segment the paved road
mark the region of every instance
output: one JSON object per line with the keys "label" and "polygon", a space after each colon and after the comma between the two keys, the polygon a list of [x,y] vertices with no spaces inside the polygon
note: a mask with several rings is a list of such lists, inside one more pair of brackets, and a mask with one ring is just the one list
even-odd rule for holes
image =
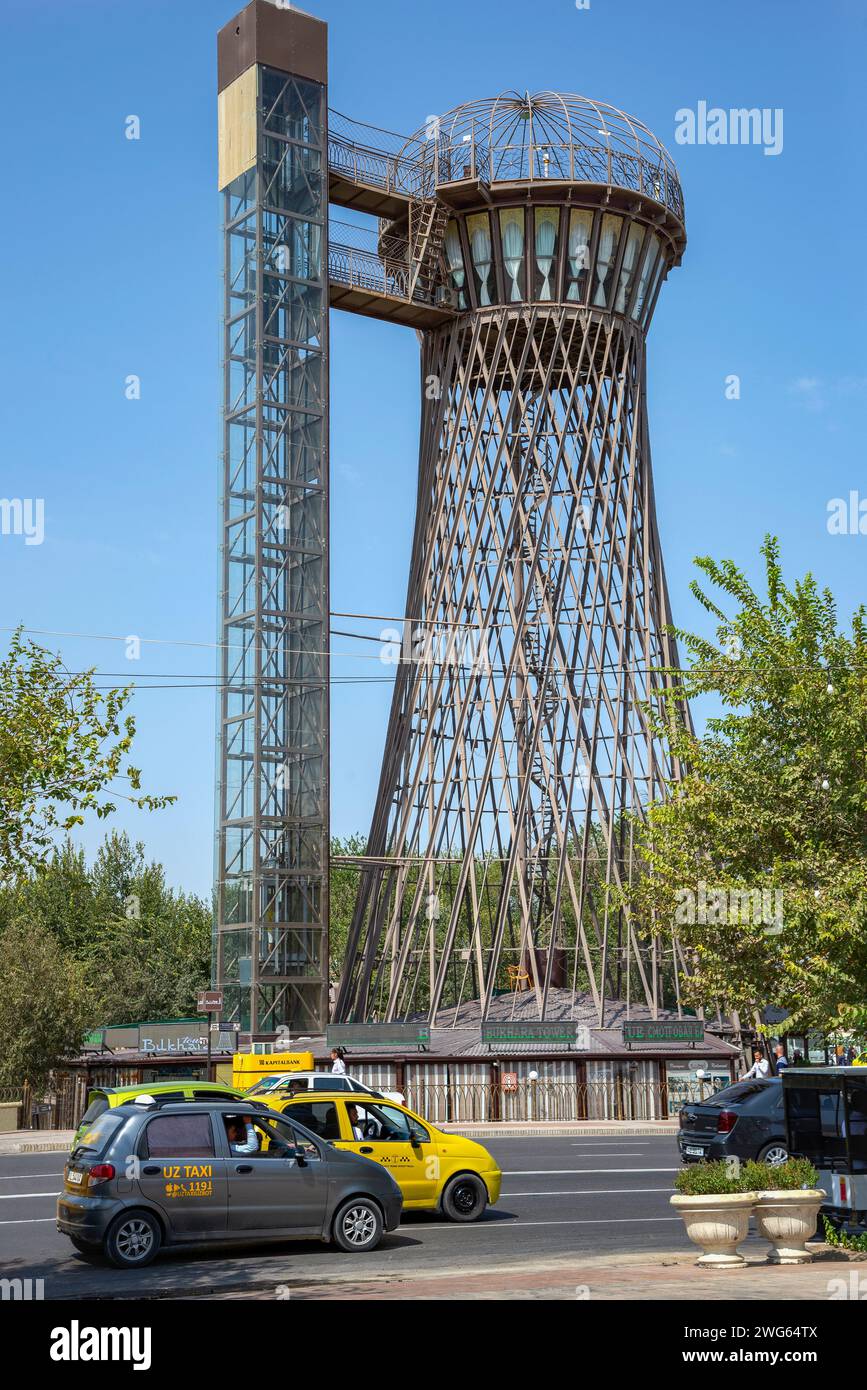
{"label": "paved road", "polygon": [[679,1160],[674,1136],[500,1139],[486,1142],[505,1172],[500,1203],[475,1225],[458,1226],[424,1214],[413,1214],[372,1254],[356,1258],[310,1242],[166,1254],[148,1269],[132,1272],[111,1270],[86,1262],[54,1228],[54,1205],[64,1162],[61,1154],[16,1155],[0,1159],[0,1264],[3,1274],[45,1279],[46,1298],[144,1297],[300,1283],[308,1285],[318,1279],[401,1275],[453,1267],[483,1269],[486,1264],[536,1261],[551,1257],[690,1249],[679,1217],[673,1216],[668,1201]]}

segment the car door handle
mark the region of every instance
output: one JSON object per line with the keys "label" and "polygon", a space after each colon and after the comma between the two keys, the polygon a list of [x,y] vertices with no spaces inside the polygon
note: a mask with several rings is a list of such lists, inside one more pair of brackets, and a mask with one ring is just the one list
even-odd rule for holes
{"label": "car door handle", "polygon": [[148,1175],[155,1175],[160,1173],[161,1169],[159,1165],[145,1165],[142,1170],[143,1174]]}
{"label": "car door handle", "polygon": [[235,1172],[241,1174],[247,1174],[253,1172],[253,1168],[252,1164],[244,1164],[240,1165],[236,1165]]}
{"label": "car door handle", "polygon": [[363,1154],[368,1154],[373,1152],[373,1148],[370,1146],[361,1146],[359,1151]]}

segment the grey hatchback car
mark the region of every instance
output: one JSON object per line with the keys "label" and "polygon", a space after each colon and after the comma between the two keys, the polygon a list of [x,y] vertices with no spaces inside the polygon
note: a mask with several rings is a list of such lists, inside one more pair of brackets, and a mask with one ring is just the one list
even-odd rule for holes
{"label": "grey hatchback car", "polygon": [[315,1237],[347,1251],[370,1251],[400,1222],[402,1191],[383,1166],[354,1153],[335,1148],[302,1126],[253,1101],[163,1103],[147,1098],[106,1110],[93,1121],[69,1155],[57,1207],[57,1227],[82,1254],[102,1254],[115,1266],[134,1269],[151,1263],[161,1247]]}

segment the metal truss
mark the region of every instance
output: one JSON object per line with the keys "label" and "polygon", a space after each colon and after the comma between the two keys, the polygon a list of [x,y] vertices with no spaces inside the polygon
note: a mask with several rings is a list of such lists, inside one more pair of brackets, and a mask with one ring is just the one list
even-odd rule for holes
{"label": "metal truss", "polygon": [[566,987],[574,1001],[591,996],[601,1026],[610,998],[636,1000],[654,1013],[674,1000],[677,972],[663,968],[657,944],[640,938],[619,905],[617,891],[635,872],[630,814],[665,794],[666,780],[679,774],[650,734],[645,706],[677,661],[655,515],[647,425],[644,334],[629,318],[572,305],[536,305],[479,309],[422,335],[422,380],[428,384],[422,413],[417,513],[406,607],[408,623],[396,679],[383,765],[335,1015],[340,1020],[436,1016],[475,999],[484,1018],[497,995],[521,988],[532,990],[540,1019]]}

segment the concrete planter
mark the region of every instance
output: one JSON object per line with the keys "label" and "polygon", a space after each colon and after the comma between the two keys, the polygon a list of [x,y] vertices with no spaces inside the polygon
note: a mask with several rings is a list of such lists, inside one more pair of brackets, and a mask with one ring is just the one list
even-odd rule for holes
{"label": "concrete planter", "polygon": [[775,1264],[797,1264],[810,1262],[814,1256],[805,1247],[805,1242],[814,1237],[819,1210],[826,1194],[818,1189],[760,1191],[757,1195],[755,1216],[759,1234],[773,1246],[768,1262]]}
{"label": "concrete planter", "polygon": [[746,1260],[737,1252],[737,1246],[747,1237],[750,1215],[758,1195],[757,1193],[709,1194],[698,1196],[673,1195],[669,1202],[683,1217],[688,1238],[702,1249],[703,1253],[696,1262],[698,1266],[714,1268],[746,1268]]}

